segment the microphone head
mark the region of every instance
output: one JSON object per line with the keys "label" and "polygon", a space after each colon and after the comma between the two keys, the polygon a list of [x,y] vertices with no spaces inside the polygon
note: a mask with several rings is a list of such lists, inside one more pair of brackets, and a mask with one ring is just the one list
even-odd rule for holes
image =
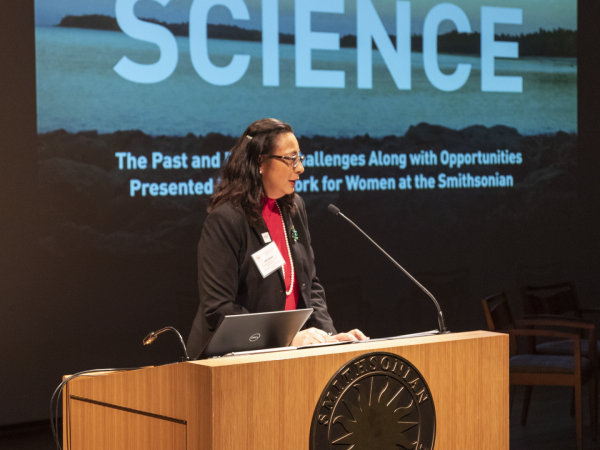
{"label": "microphone head", "polygon": [[143,345],[149,345],[151,344],[156,340],[157,336],[155,333],[156,332],[152,332],[146,336],[143,340]]}
{"label": "microphone head", "polygon": [[328,207],[328,211],[335,215],[338,215],[340,213],[340,209],[335,206],[336,205],[330,204]]}

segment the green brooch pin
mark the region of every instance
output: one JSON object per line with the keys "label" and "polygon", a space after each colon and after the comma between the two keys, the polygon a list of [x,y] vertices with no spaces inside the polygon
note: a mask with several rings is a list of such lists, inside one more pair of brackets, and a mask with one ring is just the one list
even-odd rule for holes
{"label": "green brooch pin", "polygon": [[298,234],[296,229],[292,226],[292,239],[295,241],[299,240],[298,239]]}

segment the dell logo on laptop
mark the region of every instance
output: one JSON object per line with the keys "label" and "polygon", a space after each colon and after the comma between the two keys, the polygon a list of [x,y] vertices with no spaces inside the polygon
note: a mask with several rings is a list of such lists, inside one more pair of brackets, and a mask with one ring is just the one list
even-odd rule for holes
{"label": "dell logo on laptop", "polygon": [[250,342],[254,342],[258,340],[261,336],[260,333],[256,333],[252,335],[249,339]]}

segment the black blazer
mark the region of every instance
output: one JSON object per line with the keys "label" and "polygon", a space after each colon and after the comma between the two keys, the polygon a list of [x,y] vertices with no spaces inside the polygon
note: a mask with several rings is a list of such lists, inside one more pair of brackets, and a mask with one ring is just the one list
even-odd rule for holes
{"label": "black blazer", "polygon": [[[266,245],[261,234],[268,231],[263,218],[255,228],[249,224],[242,210],[227,203],[215,208],[205,220],[198,247],[198,278],[200,305],[188,339],[188,355],[196,359],[224,315],[277,311],[283,310],[285,306],[285,286],[281,269],[263,279],[251,256]],[[296,277],[300,290],[300,297],[298,308],[315,308],[305,327],[316,327],[327,332],[337,333],[327,310],[324,290],[316,276],[316,272],[304,201],[298,195],[294,196],[299,211],[293,218],[283,211]],[[298,234],[297,242],[292,239],[292,224]]]}

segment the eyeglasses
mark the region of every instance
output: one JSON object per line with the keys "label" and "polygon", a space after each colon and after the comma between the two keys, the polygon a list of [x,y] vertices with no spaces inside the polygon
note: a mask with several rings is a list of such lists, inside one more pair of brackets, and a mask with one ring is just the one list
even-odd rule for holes
{"label": "eyeglasses", "polygon": [[293,168],[297,167],[299,163],[304,163],[302,162],[306,159],[304,155],[285,156],[273,155],[267,155],[268,158],[275,158],[283,160],[284,162]]}

